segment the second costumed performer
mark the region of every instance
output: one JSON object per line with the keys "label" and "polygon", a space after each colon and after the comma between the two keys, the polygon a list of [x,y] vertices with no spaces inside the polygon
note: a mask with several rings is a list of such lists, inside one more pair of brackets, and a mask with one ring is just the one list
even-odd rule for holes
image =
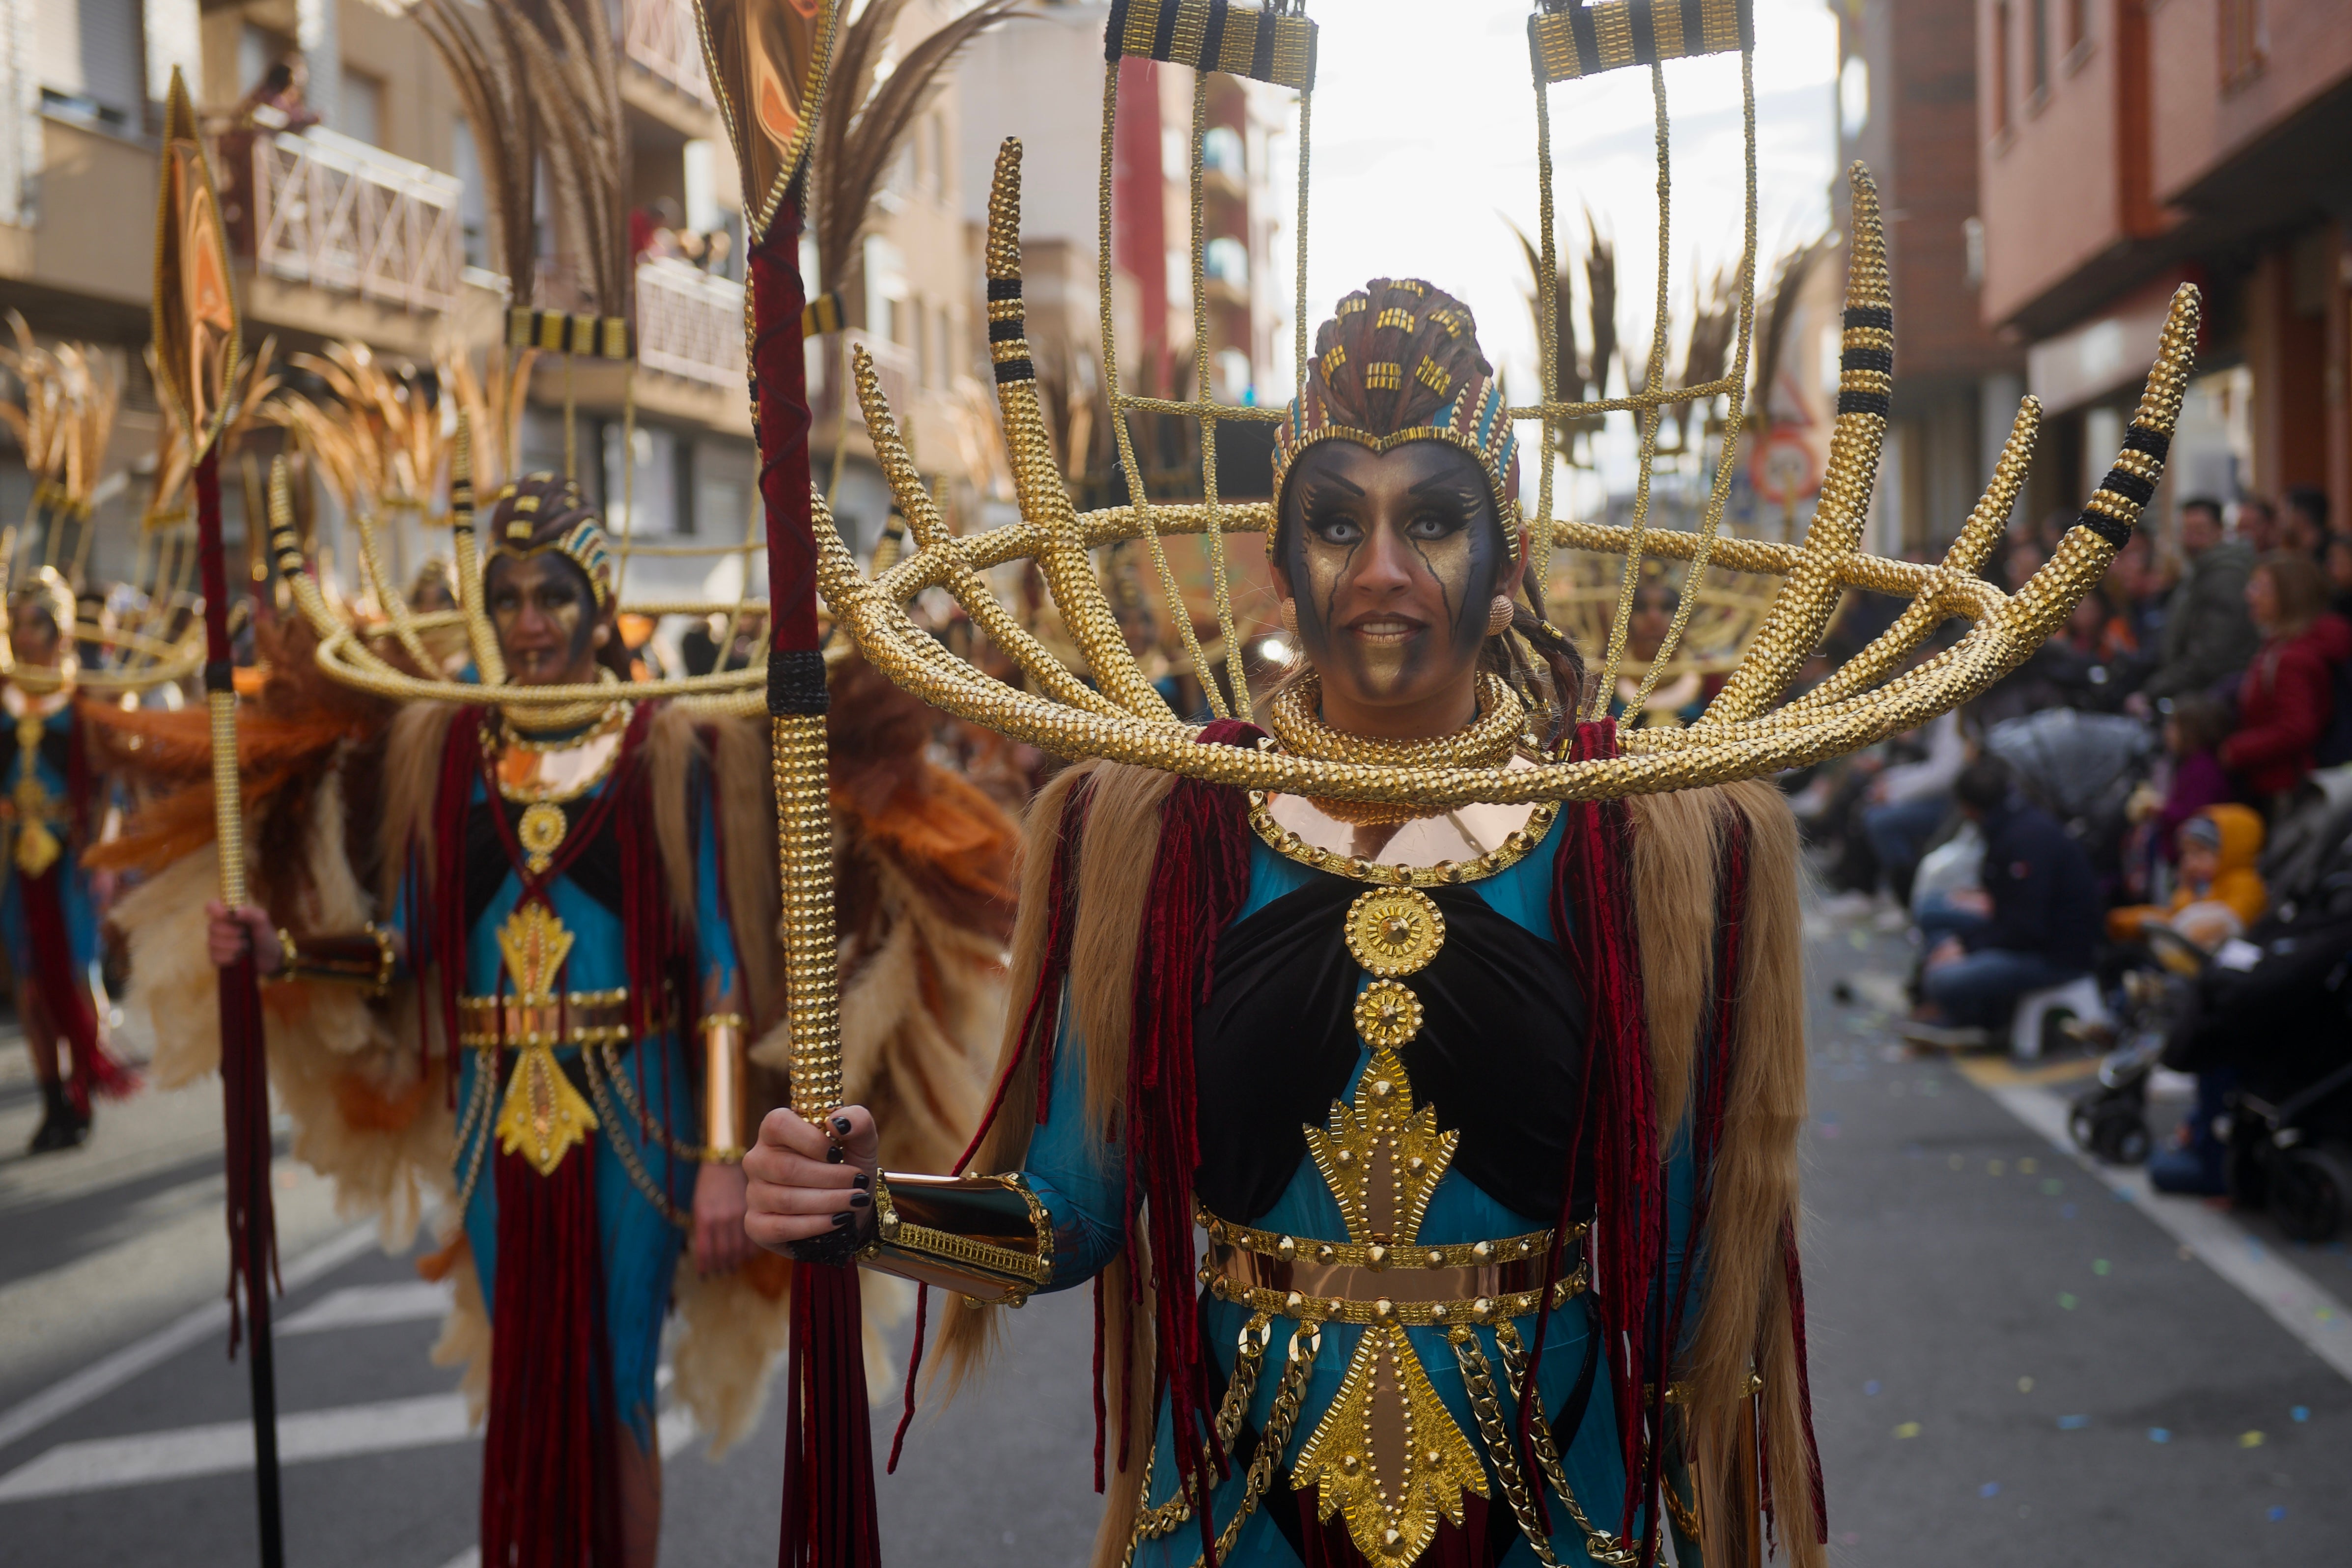
{"label": "second costumed performer", "polygon": [[[792,1267],[745,1239],[740,1149],[761,1111],[784,1100],[786,1039],[765,721],[637,699],[610,675],[620,652],[603,527],[570,480],[539,473],[509,489],[488,519],[480,595],[510,684],[606,684],[612,697],[572,713],[412,700],[393,706],[324,680],[306,626],[292,626],[241,734],[262,908],[205,910],[213,879],[205,741],[140,715],[138,760],[194,782],[146,811],[126,841],[153,875],[120,911],[132,951],[133,997],[158,1019],[160,1076],[180,1082],[212,1067],[208,970],[252,943],[264,973],[272,1085],[297,1123],[296,1154],[333,1178],[344,1208],[375,1213],[396,1250],[438,1198],[446,1246],[419,1268],[457,1281],[457,1301],[435,1359],[467,1363],[467,1391],[488,1407],[480,1538],[484,1562],[651,1565],[661,1513],[656,1377],[666,1317],[679,1316],[671,1394],[719,1448],[751,1426],[789,1320]],[[987,800],[927,762],[928,712],[852,656],[829,673],[840,699],[830,731],[842,935],[845,1081],[892,1113],[894,1158],[940,1167],[961,1147],[984,1102],[986,1054],[1001,1014],[1013,829]]]}
{"label": "second costumed performer", "polygon": [[[1680,1562],[1745,1563],[1760,1500],[1793,1562],[1819,1563],[1821,1499],[1807,1405],[1796,1250],[1796,1134],[1804,1109],[1795,832],[1779,794],[1760,782],[1604,803],[1432,810],[1261,795],[1123,764],[1086,763],[1058,776],[1031,815],[997,1110],[962,1179],[879,1171],[875,1114],[853,1104],[819,1128],[775,1111],[748,1157],[751,1237],[776,1250],[831,1249],[993,1305],[1094,1281],[1100,1294],[1108,1502],[1097,1563],[1467,1564],[1653,1562],[1668,1530]],[[1384,763],[1525,766],[1551,749],[1605,755],[1606,726],[1573,722],[1581,674],[1573,648],[1532,611],[1511,424],[1465,307],[1420,281],[1381,279],[1339,302],[1277,439],[1274,582],[1306,664],[1267,706],[1276,742],[1295,754]],[[983,1355],[993,1311],[950,1312],[942,1346],[965,1365]],[[1222,721],[1202,740],[1255,745],[1259,731]]]}

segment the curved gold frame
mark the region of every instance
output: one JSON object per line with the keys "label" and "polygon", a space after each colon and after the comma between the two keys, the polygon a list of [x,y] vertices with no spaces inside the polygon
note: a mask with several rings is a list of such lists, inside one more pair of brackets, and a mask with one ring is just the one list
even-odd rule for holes
{"label": "curved gold frame", "polygon": [[[996,389],[1025,521],[971,536],[952,536],[912,464],[867,354],[856,353],[853,369],[874,448],[911,532],[911,551],[872,581],[864,579],[819,500],[820,585],[831,611],[869,660],[904,688],[950,713],[1065,757],[1098,757],[1249,788],[1433,806],[1612,797],[1752,778],[1840,754],[1910,729],[1971,699],[2031,655],[2104,575],[2159,476],[2193,362],[2200,299],[2189,285],[2177,292],[2123,452],[2048,563],[2012,595],[1978,577],[2017,498],[2041,416],[2037,400],[2024,399],[1988,489],[1942,562],[1927,566],[1868,554],[1859,548],[1891,393],[1892,317],[1880,217],[1868,172],[1855,164],[1840,403],[1821,504],[1801,543],[1779,543],[1719,533],[1714,508],[1706,531],[1534,518],[1554,547],[1706,563],[1782,579],[1763,624],[1708,710],[1691,727],[1623,731],[1617,758],[1508,770],[1369,766],[1196,742],[1199,731],[1174,719],[1129,652],[1087,551],[1143,534],[1262,532],[1272,521],[1268,505],[1130,506],[1076,513],[1046,442],[1019,300],[1018,143],[1008,141],[998,163],[988,237],[992,358],[1009,372]],[[1784,702],[1783,693],[1849,587],[1909,598],[1896,623],[1817,689]],[[1082,682],[1024,635],[979,574],[987,566],[1034,558],[1094,679]],[[1035,694],[980,674],[913,625],[903,606],[929,586],[944,587],[1030,677]],[[1955,616],[1974,624],[1952,648],[1896,673],[1937,624]],[[1612,637],[1612,664],[1622,650],[1622,611]]]}

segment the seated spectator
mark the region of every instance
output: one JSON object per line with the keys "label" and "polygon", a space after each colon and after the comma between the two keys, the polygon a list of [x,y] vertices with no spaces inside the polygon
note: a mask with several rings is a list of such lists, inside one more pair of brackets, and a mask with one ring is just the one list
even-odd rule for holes
{"label": "seated spectator", "polygon": [[2175,837],[2179,873],[2175,893],[2168,905],[2123,906],[2107,911],[2107,934],[2113,942],[2137,942],[2151,924],[2163,924],[2209,952],[2253,925],[2267,907],[2267,891],[2256,866],[2265,836],[2261,817],[2251,809],[2234,803],[2208,807],[2182,823]]}
{"label": "seated spectator", "polygon": [[2245,601],[2246,583],[2255,557],[2246,545],[2224,541],[2220,503],[2209,498],[2197,498],[2182,502],[2179,521],[2180,549],[2187,569],[2166,606],[2158,666],[2137,696],[2145,702],[2211,689],[2243,668],[2261,640],[2249,616]]}
{"label": "seated spectator", "polygon": [[2027,993],[2066,983],[2090,971],[2100,924],[2099,896],[2090,859],[2053,816],[2014,794],[2009,765],[1988,755],[1965,766],[1953,787],[1957,805],[1977,825],[1985,840],[1979,889],[1955,895],[1920,916],[1919,925],[1929,945],[1919,984],[1920,1001],[1904,1032],[1914,1042],[1949,1048],[1982,1046],[2009,1023],[2017,1003]]}
{"label": "seated spectator", "polygon": [[2281,525],[2279,549],[2316,560],[2323,549],[2330,532],[2329,521],[2330,508],[2327,494],[2317,487],[2301,486],[2290,488],[2285,494],[2286,512]]}
{"label": "seated spectator", "polygon": [[2274,813],[2314,768],[2316,750],[2327,734],[2334,713],[2336,667],[2352,655],[2352,626],[2327,611],[2327,579],[2311,555],[2282,551],[2264,558],[2247,579],[2244,595],[2248,613],[2264,638],[2239,685],[2239,727],[2223,743],[2219,756],[2248,796]]}
{"label": "seated spectator", "polygon": [[2249,547],[2257,557],[2270,553],[2280,547],[2280,531],[2276,510],[2266,498],[2251,494],[2236,503],[2235,537]]}
{"label": "seated spectator", "polygon": [[1916,743],[1923,753],[1916,760],[1896,763],[1881,770],[1865,789],[1862,827],[1895,903],[1908,907],[1913,879],[1920,859],[1950,810],[1950,791],[1967,758],[1957,712],[1946,712],[1916,733]]}
{"label": "seated spectator", "polygon": [[2164,787],[2149,805],[2154,854],[2168,862],[2173,858],[2179,827],[2207,808],[2233,799],[2233,787],[2218,752],[2232,728],[2231,712],[2220,700],[2200,693],[2178,699],[2162,727],[2168,762]]}

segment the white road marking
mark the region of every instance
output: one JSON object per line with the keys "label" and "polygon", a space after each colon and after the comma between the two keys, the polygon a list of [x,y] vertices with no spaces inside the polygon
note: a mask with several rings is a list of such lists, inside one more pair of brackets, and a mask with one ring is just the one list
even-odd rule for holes
{"label": "white road marking", "polygon": [[2201,1201],[2156,1194],[2142,1168],[2105,1166],[2076,1149],[2067,1130],[2067,1104],[2043,1089],[2023,1085],[1979,1086],[2016,1118],[2151,1218],[2221,1277],[2260,1307],[2337,1373],[2352,1380],[2352,1309],[2280,1256],[2275,1250]]}
{"label": "white road marking", "polygon": [[[226,1473],[253,1467],[253,1434],[249,1422],[238,1420],[114,1438],[82,1440],[59,1445],[0,1479],[0,1503]],[[465,1398],[454,1393],[280,1415],[278,1426],[280,1461],[288,1465],[461,1441],[469,1436]]]}
{"label": "white road marking", "polygon": [[342,1288],[330,1293],[277,1326],[280,1336],[442,1318],[451,1304],[453,1291],[450,1284],[417,1280]]}
{"label": "white road marking", "polygon": [[[227,1310],[225,1301],[214,1301],[195,1310],[0,1414],[0,1447],[7,1447],[42,1426],[87,1405],[207,1336],[226,1335]],[[298,1289],[352,1260],[375,1245],[376,1232],[373,1225],[352,1227],[283,1267],[280,1279],[288,1290]]]}

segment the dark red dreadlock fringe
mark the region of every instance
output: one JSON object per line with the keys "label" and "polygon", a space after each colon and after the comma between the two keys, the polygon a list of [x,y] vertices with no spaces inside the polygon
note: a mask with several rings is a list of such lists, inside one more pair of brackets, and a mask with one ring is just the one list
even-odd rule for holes
{"label": "dark red dreadlock fringe", "polygon": [[[468,941],[463,889],[466,816],[471,800],[473,784],[483,773],[479,726],[470,710],[461,710],[452,721],[446,738],[432,813],[430,884],[410,887],[408,942],[410,953],[430,953],[437,969],[435,1002],[439,1012],[449,1081],[455,1085],[460,1033],[458,1012]],[[422,1050],[430,1039],[427,1032],[419,1044]]]}
{"label": "dark red dreadlock fringe", "polygon": [[[1242,791],[1188,778],[1178,781],[1165,805],[1137,950],[1128,1092],[1126,1214],[1130,1237],[1138,1234],[1139,1215],[1151,1258],[1158,1355],[1156,1379],[1170,1397],[1180,1485],[1205,1500],[1213,1482],[1207,1469],[1225,1464],[1215,1445],[1207,1370],[1194,1303],[1195,1270],[1191,1198],[1197,1159],[1194,1023],[1212,983],[1215,937],[1238,911],[1247,893],[1250,835]],[[1202,731],[1200,743],[1250,745],[1264,732],[1241,721],[1222,720]],[[1198,1508],[1206,1568],[1215,1568],[1215,1544],[1212,1510]],[[1145,1284],[1140,1268],[1131,1273],[1130,1300],[1139,1306]]]}
{"label": "dark red dreadlock fringe", "polygon": [[[1632,851],[1629,812],[1622,800],[1569,803],[1555,867],[1551,914],[1572,976],[1586,1000],[1590,1020],[1581,1102],[1561,1212],[1555,1226],[1553,1273],[1569,1228],[1579,1163],[1591,1149],[1596,1209],[1585,1247],[1604,1359],[1611,1373],[1627,1482],[1618,1533],[1630,1537],[1642,1500],[1654,1493],[1660,1454],[1642,1408],[1643,1384],[1666,1358],[1658,1343],[1661,1327],[1652,1305],[1664,1268],[1665,1221],[1656,1143],[1656,1100],[1628,870]],[[1607,720],[1578,725],[1571,746],[1575,761],[1616,755],[1615,723]],[[1534,1392],[1549,1313],[1547,1291],[1521,1399],[1522,1430]]]}
{"label": "dark red dreadlock fringe", "polygon": [[[1811,1396],[1803,1287],[1792,1215],[1784,1215],[1781,1221],[1780,1242],[1795,1356],[1805,1479],[1811,1491],[1818,1542],[1827,1542],[1825,1486],[1815,1436]],[[1759,1447],[1765,1447],[1763,1425],[1759,1422]],[[1769,1488],[1766,1493],[1767,1519],[1771,1520]],[[1768,1466],[1760,1467],[1765,1477],[1770,1475]]]}
{"label": "dark red dreadlock fringe", "polygon": [[87,1118],[93,1094],[119,1100],[137,1091],[141,1075],[105,1048],[89,987],[74,962],[63,909],[62,882],[66,866],[62,858],[37,878],[16,873],[34,969],[30,978],[56,1029],[64,1038],[71,1056],[72,1076],[66,1089],[77,1111]]}
{"label": "dark red dreadlock fringe", "polygon": [[518,1153],[496,1154],[497,1249],[493,1297],[493,1347],[481,1500],[481,1558],[485,1568],[592,1568],[620,1562],[616,1436],[609,1352],[604,1331],[593,1142],[569,1152],[552,1173],[544,1177]]}

